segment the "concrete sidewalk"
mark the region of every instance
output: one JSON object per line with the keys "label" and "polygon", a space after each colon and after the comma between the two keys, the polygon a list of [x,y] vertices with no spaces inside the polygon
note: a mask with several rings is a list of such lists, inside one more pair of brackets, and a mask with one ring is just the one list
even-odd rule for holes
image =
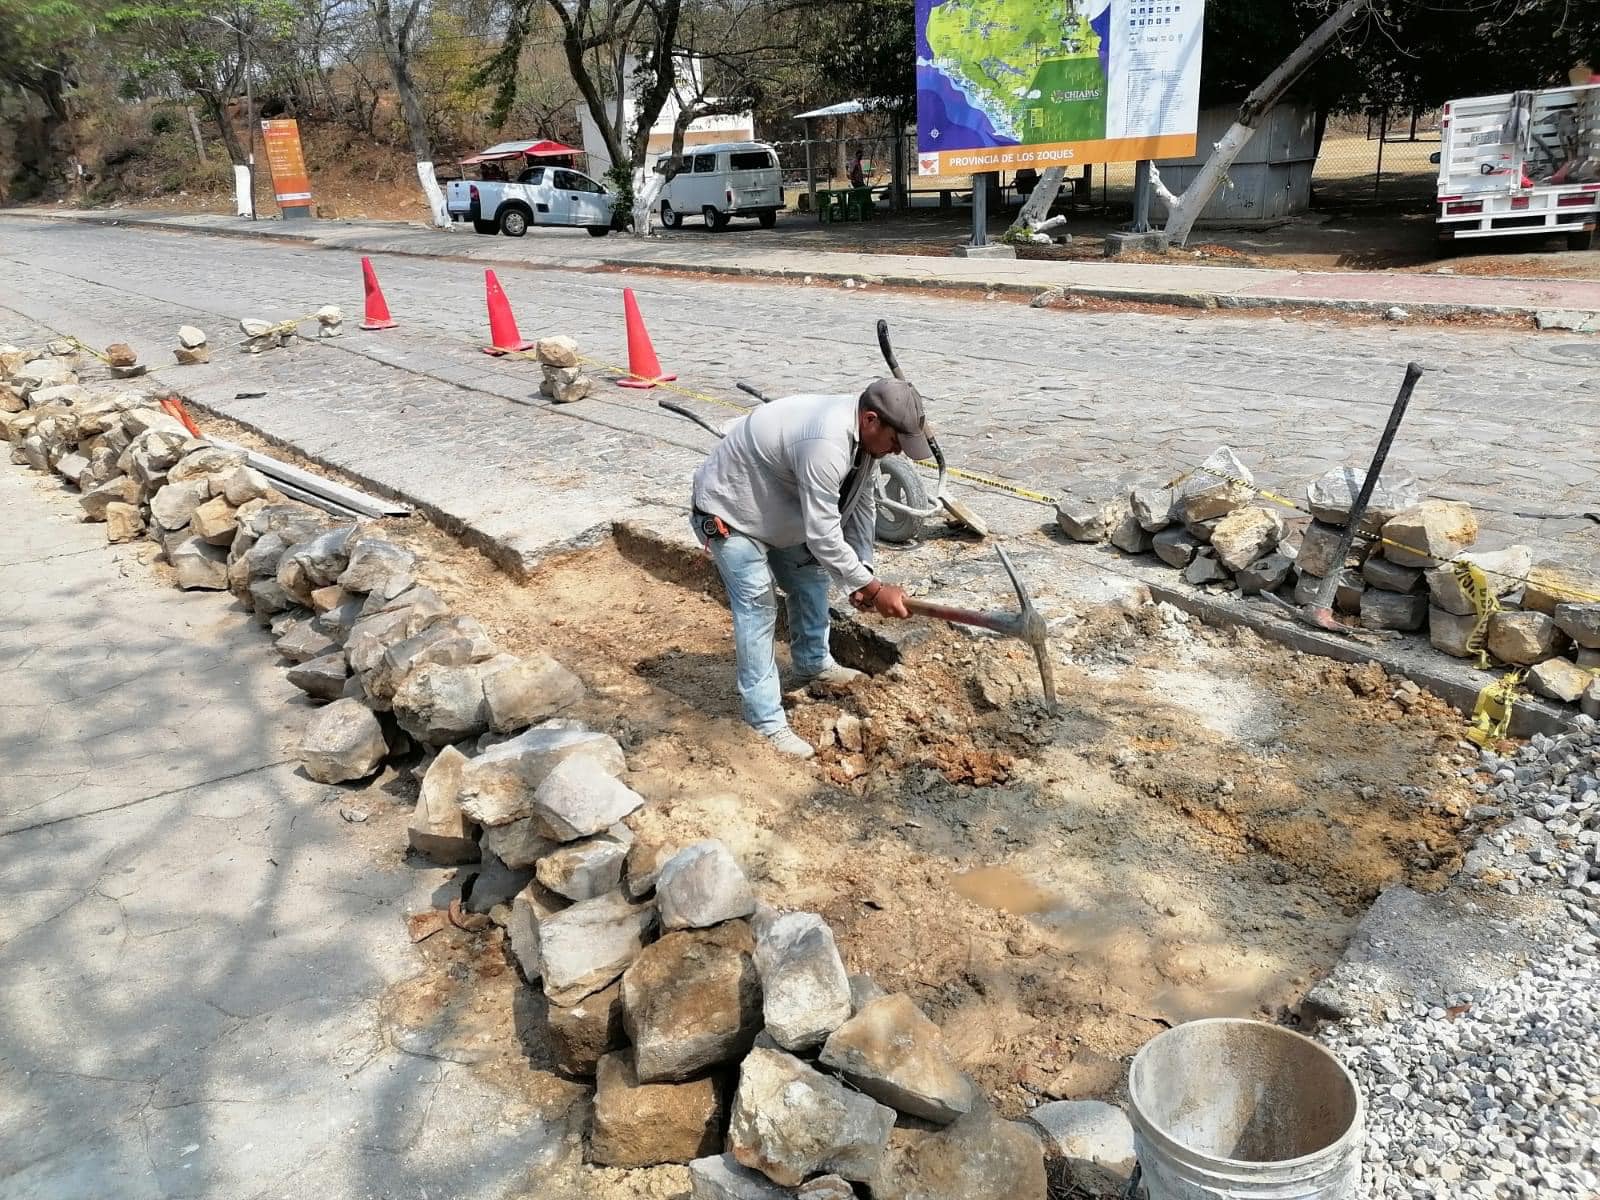
{"label": "concrete sidewalk", "polygon": [[170,214],[132,210],[80,210],[55,208],[9,209],[0,215],[158,228],[187,233],[283,240],[357,252],[455,258],[488,264],[577,269],[629,266],[758,277],[847,279],[902,286],[1008,291],[1033,295],[1052,288],[1082,296],[1188,307],[1381,313],[1397,305],[1418,316],[1495,315],[1533,318],[1540,313],[1568,313],[1568,328],[1600,331],[1600,281],[1381,272],[1319,272],[1216,266],[950,258],[786,248],[764,243],[760,234],[735,231],[717,239],[669,235],[641,241],[620,235],[598,240],[577,229],[541,229],[526,239],[479,237],[463,226],[445,232],[403,222],[382,222],[249,220],[217,214]]}

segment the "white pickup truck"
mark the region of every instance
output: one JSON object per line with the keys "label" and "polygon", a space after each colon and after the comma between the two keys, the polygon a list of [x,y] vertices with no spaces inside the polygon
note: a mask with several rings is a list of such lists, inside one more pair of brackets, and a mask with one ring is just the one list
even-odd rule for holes
{"label": "white pickup truck", "polygon": [[1571,249],[1588,249],[1600,211],[1600,83],[1450,101],[1441,112],[1437,191],[1439,235],[1445,239],[1564,234]]}
{"label": "white pickup truck", "polygon": [[550,166],[532,166],[522,171],[515,182],[461,179],[448,182],[446,192],[447,207],[453,222],[470,221],[477,233],[521,237],[533,226],[583,227],[594,237],[605,236],[613,227],[615,197],[601,184],[574,169]]}

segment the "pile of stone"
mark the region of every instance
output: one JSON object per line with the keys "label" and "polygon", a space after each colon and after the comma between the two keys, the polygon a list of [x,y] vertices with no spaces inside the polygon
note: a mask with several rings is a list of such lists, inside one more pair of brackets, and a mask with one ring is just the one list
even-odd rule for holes
{"label": "pile of stone", "polygon": [[287,347],[298,335],[296,322],[273,323],[259,318],[240,318],[238,328],[245,338],[240,351],[250,354],[259,354],[269,349]]}
{"label": "pile of stone", "polygon": [[173,352],[178,365],[196,365],[209,362],[210,352],[206,333],[197,327],[190,325],[183,325],[178,331],[178,345]]}
{"label": "pile of stone", "polygon": [[594,380],[582,371],[582,360],[576,340],[566,336],[555,336],[538,340],[535,353],[542,366],[541,394],[560,404],[576,402],[591,395],[595,388]]}
{"label": "pile of stone", "polygon": [[[1600,714],[1600,579],[1551,562],[1536,563],[1526,545],[1475,553],[1478,521],[1466,503],[1424,499],[1413,479],[1380,482],[1370,499],[1351,553],[1341,562],[1334,561],[1365,473],[1346,466],[1329,471],[1306,489],[1310,519],[1285,520],[1280,509],[1257,497],[1251,472],[1224,446],[1174,487],[1138,486],[1125,490],[1085,488],[1063,496],[1057,506],[1058,528],[1080,542],[1107,541],[1129,554],[1153,553],[1195,587],[1236,588],[1246,596],[1270,591],[1301,607],[1313,602],[1331,580],[1333,607],[1371,629],[1426,633],[1433,647],[1456,657],[1477,657],[1473,635],[1496,662],[1526,670],[1525,684],[1540,696]],[[1458,576],[1457,564],[1472,564],[1487,580],[1489,616],[1481,621],[1478,606]]]}
{"label": "pile of stone", "polygon": [[318,339],[322,340],[342,336],[344,318],[342,310],[338,306],[332,305],[326,305],[315,312],[314,316],[318,323]]}

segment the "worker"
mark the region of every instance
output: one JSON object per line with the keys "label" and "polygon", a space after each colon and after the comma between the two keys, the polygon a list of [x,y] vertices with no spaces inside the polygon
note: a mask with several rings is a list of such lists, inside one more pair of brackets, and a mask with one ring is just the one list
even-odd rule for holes
{"label": "worker", "polygon": [[802,759],[813,757],[814,748],[790,728],[784,711],[774,648],[777,585],[785,593],[792,665],[798,686],[816,682],[845,687],[863,676],[833,660],[829,646],[829,579],[839,582],[856,608],[898,618],[909,617],[904,590],[877,577],[872,566],[876,511],[873,477],[876,459],[898,452],[920,461],[932,457],[921,396],[910,383],[880,378],[858,395],[800,395],[779,399],[738,420],[694,475],[692,506],[695,535],[713,557],[728,594],[732,614],[737,681],[744,719],[780,752]]}

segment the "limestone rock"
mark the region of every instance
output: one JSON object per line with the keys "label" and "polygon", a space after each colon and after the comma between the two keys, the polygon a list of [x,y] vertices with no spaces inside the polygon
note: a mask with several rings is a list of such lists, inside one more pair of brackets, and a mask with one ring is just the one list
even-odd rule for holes
{"label": "limestone rock", "polygon": [[544,857],[559,848],[560,844],[543,836],[535,822],[529,817],[502,825],[484,827],[480,836],[480,843],[508,864],[515,867],[534,867]]}
{"label": "limestone rock", "polygon": [[285,559],[299,563],[312,588],[336,583],[348,565],[348,547],[359,526],[352,523],[335,526],[303,542],[292,545],[285,555]]}
{"label": "limestone rock", "polygon": [[70,364],[61,359],[47,357],[35,359],[22,365],[11,373],[10,382],[26,397],[36,390],[76,383],[77,377]]}
{"label": "limestone rock", "polygon": [[897,1135],[870,1186],[874,1200],[972,1200],[977,1197],[1004,1197],[1008,1200],[1046,1200],[1047,1184],[1041,1141],[1030,1127],[1002,1120],[988,1106],[981,1106],[944,1129],[927,1134],[909,1130]]}
{"label": "limestone rock", "polygon": [[380,589],[381,585],[397,577],[411,578],[416,565],[416,556],[411,550],[379,537],[371,536],[361,538],[351,543],[346,567],[337,580],[346,591],[366,594]]}
{"label": "limestone rock", "polygon": [[1238,572],[1274,549],[1282,538],[1285,524],[1276,512],[1259,506],[1249,505],[1234,510],[1220,519],[1212,534],[1211,545],[1220,563],[1231,572]]}
{"label": "limestone rock", "polygon": [[1587,649],[1600,649],[1600,603],[1586,603],[1570,602],[1557,605],[1553,611],[1553,617],[1558,629],[1569,637],[1578,646]]}
{"label": "limestone rock", "polygon": [[334,652],[298,664],[286,673],[288,681],[312,698],[327,701],[340,698],[349,675],[346,661],[342,653]]}
{"label": "limestone rock", "polygon": [[1241,592],[1246,595],[1275,591],[1287,581],[1294,564],[1290,558],[1283,554],[1274,552],[1250,564],[1238,573],[1235,578]]}
{"label": "limestone rock", "polygon": [[635,1066],[640,1078],[647,1081],[685,1080],[718,1065],[738,1061],[749,1051],[762,1027],[761,986],[752,956],[756,944],[746,921],[730,921],[714,929],[670,932],[644,950],[621,977],[625,1028],[634,1045]]}
{"label": "limestone rock", "polygon": [[1336,565],[1334,559],[1344,533],[1342,529],[1313,521],[1304,531],[1300,547],[1296,555],[1296,565],[1302,571],[1324,578],[1334,573]]}
{"label": "limestone rock", "polygon": [[476,874],[468,873],[463,895],[465,911],[482,914],[491,913],[498,906],[510,904],[533,880],[533,872],[526,868],[513,868],[501,861],[490,851],[480,845],[480,864]]}
{"label": "limestone rock", "polygon": [[542,364],[559,368],[575,368],[581,365],[578,342],[571,337],[558,335],[538,340],[535,351],[536,356]]}
{"label": "limestone rock", "polygon": [[134,540],[142,534],[145,526],[144,520],[139,508],[131,504],[118,501],[111,501],[105,505],[103,512],[108,542],[118,544]]}
{"label": "limestone rock", "polygon": [[13,413],[19,413],[26,410],[27,405],[20,392],[4,382],[0,382],[0,412]]}
{"label": "limestone rock", "polygon": [[1400,594],[1407,594],[1418,591],[1423,582],[1423,573],[1419,569],[1400,566],[1375,553],[1368,556],[1361,568],[1362,579],[1369,587]]}
{"label": "limestone rock", "polygon": [[243,451],[227,450],[214,446],[206,445],[186,453],[170,470],[168,474],[170,482],[183,482],[206,477],[209,488],[212,476],[224,475],[244,465]]}
{"label": "limestone rock", "polygon": [[213,545],[225,547],[231,543],[237,532],[236,509],[223,497],[218,496],[209,499],[197,506],[190,518],[190,527],[195,534]]}
{"label": "limestone rock", "polygon": [[615,981],[640,953],[646,936],[656,925],[656,914],[652,905],[631,905],[617,892],[578,903],[547,918],[539,926],[539,970],[546,996],[555,1004],[571,1005]]}
{"label": "limestone rock", "polygon": [[[1341,527],[1346,525],[1355,500],[1365,480],[1366,472],[1360,468],[1345,466],[1331,470],[1310,485],[1307,490],[1310,510],[1316,519],[1330,525]],[[1408,477],[1386,479],[1380,478],[1370,497],[1360,530],[1375,536],[1387,522],[1400,513],[1423,502],[1416,480]]]}
{"label": "limestone rock", "polygon": [[[535,881],[530,881],[511,901],[506,930],[513,954],[525,978],[532,984],[537,984],[540,978],[539,953],[539,928],[542,922],[569,906],[566,901],[550,892]],[[559,1007],[551,1005],[551,1014]],[[592,1074],[592,1065],[585,1073]],[[603,991],[594,995],[604,995]]]}
{"label": "limestone rock", "polygon": [[1165,529],[1172,523],[1171,511],[1173,499],[1172,489],[1150,485],[1139,485],[1130,490],[1129,505],[1134,517],[1146,532],[1155,533]]}
{"label": "limestone rock", "polygon": [[1149,552],[1153,546],[1152,536],[1143,526],[1130,509],[1123,512],[1109,533],[1108,539],[1113,546],[1129,554],[1141,554]]}
{"label": "limestone rock", "polygon": [[486,750],[472,761],[461,782],[461,800],[464,812],[483,825],[493,826],[532,816],[539,802],[536,792],[564,759],[589,759],[607,775],[618,775],[627,768],[619,745],[609,736],[588,730],[540,726]]}
{"label": "limestone rock", "polygon": [[188,437],[187,433],[174,433],[159,429],[152,429],[136,435],[118,457],[117,468],[152,490],[160,485],[166,478],[166,473],[180,458]]}
{"label": "limestone rock", "polygon": [[546,836],[558,841],[570,841],[602,832],[638,809],[644,799],[614,776],[612,761],[585,756],[575,756],[558,763],[541,783],[534,798],[531,816]]}
{"label": "limestone rock", "polygon": [[79,475],[86,471],[90,465],[87,457],[79,454],[66,454],[57,460],[54,466],[55,471],[64,478],[77,485]]}
{"label": "limestone rock", "polygon": [[594,393],[596,385],[593,379],[585,374],[578,368],[563,368],[544,366],[542,372],[541,393],[557,404],[573,403],[586,398]]}
{"label": "limestone rock", "polygon": [[1579,648],[1576,653],[1577,665],[1586,670],[1600,672],[1600,649]]}
{"label": "limestone rock", "polygon": [[340,648],[309,621],[298,620],[275,636],[274,643],[279,654],[293,663],[302,663],[337,654]]}
{"label": "limestone rock", "polygon": [[1478,521],[1467,504],[1451,501],[1427,500],[1394,516],[1382,528],[1385,557],[1400,565],[1427,569],[1447,561],[1474,543],[1478,532]]}
{"label": "limestone rock", "polygon": [[810,1179],[794,1193],[796,1200],[855,1200],[856,1192],[851,1184],[839,1176],[831,1174]]}
{"label": "limestone rock", "polygon": [[181,347],[192,350],[207,345],[207,336],[204,331],[195,326],[187,325],[180,326],[177,334],[179,343]]}
{"label": "limestone rock", "polygon": [[602,1057],[628,1046],[624,1025],[621,983],[617,982],[569,1007],[549,1005],[547,1022],[557,1068],[566,1074],[577,1077],[594,1077]]}
{"label": "limestone rock", "polygon": [[402,729],[426,745],[438,746],[476,736],[488,729],[481,677],[475,666],[425,663],[409,673],[393,695],[391,707]]}
{"label": "limestone rock", "polygon": [[209,487],[203,479],[168,483],[155,492],[150,501],[151,516],[157,525],[164,530],[175,531],[187,527],[194,513],[209,497]]}
{"label": "limestone rock", "polygon": [[1122,515],[1125,505],[1119,500],[1100,495],[1090,496],[1063,495],[1057,502],[1057,524],[1061,531],[1074,541],[1092,543],[1105,540]]}
{"label": "limestone rock", "polygon": [[691,1191],[688,1200],[795,1200],[796,1193],[775,1184],[764,1175],[741,1166],[731,1154],[720,1154],[694,1160],[689,1165]]}
{"label": "limestone rock", "polygon": [[655,887],[664,929],[702,928],[752,914],[755,909],[755,899],[744,873],[730,852],[720,841],[704,840],[693,844],[680,851],[662,867]]}
{"label": "limestone rock", "polygon": [[173,351],[175,361],[180,365],[199,365],[209,363],[210,359],[210,350],[207,345],[194,348],[177,347]]}
{"label": "limestone rock", "polygon": [[1152,547],[1157,557],[1168,566],[1181,569],[1189,565],[1203,544],[1181,527],[1163,529],[1152,537]]}
{"label": "limestone rock", "polygon": [[1092,1100],[1048,1103],[1033,1109],[1025,1120],[1043,1134],[1045,1159],[1060,1162],[1068,1184],[1091,1194],[1120,1195],[1125,1193],[1136,1162],[1133,1129],[1126,1115],[1114,1105]]}
{"label": "limestone rock", "polygon": [[1487,645],[1489,653],[1502,662],[1519,665],[1531,665],[1551,656],[1555,650],[1558,632],[1552,618],[1542,612],[1520,611],[1494,613],[1488,620]]}
{"label": "limestone rock", "polygon": [[591,899],[619,888],[627,845],[602,835],[598,837],[554,847],[538,859],[536,873],[540,882],[556,893],[576,901]]}
{"label": "limestone rock", "polygon": [[[1511,595],[1520,588],[1532,565],[1532,552],[1527,546],[1512,546],[1500,551],[1462,554],[1453,559],[1476,565],[1483,569],[1489,593],[1499,598]],[[1433,605],[1459,615],[1476,614],[1471,595],[1460,586],[1451,564],[1446,563],[1429,569],[1424,573]]]}
{"label": "limestone rock", "polygon": [[486,662],[496,655],[496,648],[479,622],[470,617],[456,616],[434,622],[417,634],[389,645],[371,670],[363,673],[363,683],[370,695],[384,702],[392,701],[399,688],[413,671],[426,664],[462,666]]}
{"label": "limestone rock", "polygon": [[715,1152],[720,1144],[725,1091],[720,1079],[708,1078],[685,1083],[640,1083],[625,1051],[606,1055],[599,1063],[590,1144],[594,1163],[614,1167],[644,1167],[667,1162],[687,1163]]}
{"label": "limestone rock", "polygon": [[680,847],[675,843],[639,838],[629,848],[624,868],[624,890],[631,899],[638,900],[653,892],[661,867],[675,855]]}
{"label": "limestone rock", "polygon": [[1420,593],[1403,594],[1386,590],[1369,589],[1361,596],[1360,607],[1361,624],[1367,628],[1406,631],[1420,630],[1427,618],[1429,606],[1427,596]]}
{"label": "limestone rock", "polygon": [[896,993],[871,1002],[827,1037],[819,1060],[864,1093],[904,1113],[938,1124],[948,1124],[972,1109],[976,1096],[972,1082],[952,1064],[939,1030],[906,995]]}
{"label": "limestone rock", "polygon": [[227,570],[224,551],[198,537],[189,537],[168,555],[176,574],[178,587],[187,590],[213,590],[222,591],[227,589]]}
{"label": "limestone rock", "polygon": [[1430,607],[1428,615],[1429,643],[1436,649],[1453,656],[1463,658],[1472,657],[1472,652],[1468,647],[1468,640],[1476,625],[1476,616],[1460,616],[1435,607]]}
{"label": "limestone rock", "polygon": [[774,1040],[786,1050],[799,1051],[813,1049],[850,1018],[852,1011],[850,983],[829,925],[818,916],[810,913],[791,913],[778,917],[762,933],[755,952],[755,962],[761,978],[765,1027]]}
{"label": "limestone rock", "polygon": [[757,1047],[743,1060],[728,1133],[728,1147],[741,1166],[760,1171],[776,1183],[794,1188],[811,1175],[830,1172],[862,1183],[876,1176],[895,1120],[893,1111],[827,1077],[785,1052]]}
{"label": "limestone rock", "polygon": [[307,722],[301,744],[301,756],[305,771],[314,780],[325,783],[337,783],[368,776],[380,766],[387,751],[382,731],[374,714],[358,701],[341,699],[314,712]]}
{"label": "limestone rock", "polygon": [[1534,566],[1529,572],[1521,602],[1524,609],[1553,614],[1558,606],[1564,603],[1593,603],[1592,597],[1600,595],[1600,581],[1591,574],[1569,568],[1555,562],[1544,562]]}
{"label": "limestone rock", "polygon": [[478,861],[480,854],[475,835],[475,826],[463,815],[456,798],[463,770],[468,759],[452,746],[445,746],[437,755],[424,774],[417,802],[407,829],[410,848],[442,866]]}
{"label": "limestone rock", "polygon": [[1565,703],[1577,703],[1586,690],[1597,678],[1595,674],[1578,666],[1569,659],[1556,657],[1538,663],[1529,670],[1526,677],[1529,687],[1538,694]]}
{"label": "limestone rock", "polygon": [[[321,612],[313,620],[314,625],[332,640],[342,646],[347,643],[356,623],[360,618],[360,597],[355,597]],[[313,592],[314,607],[317,602],[317,593]],[[320,592],[328,589],[319,589]]]}
{"label": "limestone rock", "polygon": [[1589,717],[1600,719],[1600,677],[1597,677],[1586,689],[1581,698],[1580,704],[1581,712]]}
{"label": "limestone rock", "polygon": [[866,973],[858,973],[849,976],[852,1015],[859,1014],[866,1006],[874,1001],[890,995]]}
{"label": "limestone rock", "polygon": [[1201,586],[1209,584],[1225,582],[1231,577],[1209,548],[1204,548],[1197,551],[1193,558],[1183,572],[1183,579],[1192,586]]}
{"label": "limestone rock", "polygon": [[576,675],[547,655],[536,654],[525,658],[509,658],[506,664],[495,671],[484,673],[483,683],[490,728],[499,733],[513,733],[548,719],[581,700],[585,693],[584,686]]}
{"label": "limestone rock", "polygon": [[232,470],[211,479],[213,494],[222,496],[230,504],[239,508],[253,500],[270,498],[275,495],[275,489],[265,475],[251,467],[240,465]]}
{"label": "limestone rock", "polygon": [[133,367],[137,362],[137,354],[127,343],[114,343],[107,346],[103,352],[106,363],[113,367]]}
{"label": "limestone rock", "polygon": [[1172,509],[1173,519],[1187,524],[1221,517],[1251,502],[1253,494],[1249,488],[1231,481],[1238,480],[1246,485],[1253,484],[1253,476],[1228,447],[1221,447],[1205,459],[1201,466],[1175,487]]}
{"label": "limestone rock", "polygon": [[83,493],[79,498],[79,503],[85,514],[85,520],[93,522],[106,520],[107,507],[113,502],[132,507],[138,503],[140,492],[138,483],[125,475],[118,477]]}

